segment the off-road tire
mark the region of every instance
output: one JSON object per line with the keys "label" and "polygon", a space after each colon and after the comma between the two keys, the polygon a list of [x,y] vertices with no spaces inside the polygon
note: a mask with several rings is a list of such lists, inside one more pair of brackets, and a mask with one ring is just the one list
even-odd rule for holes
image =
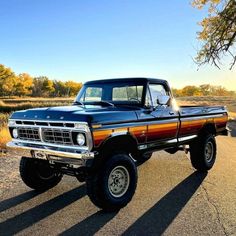
{"label": "off-road tire", "polygon": [[212,134],[208,133],[202,133],[199,137],[190,144],[190,156],[191,162],[193,167],[199,171],[207,171],[211,169],[215,163],[217,150],[215,138]]}
{"label": "off-road tire", "polygon": [[61,181],[63,175],[59,172],[56,171],[50,167],[48,161],[44,160],[40,160],[31,158],[22,157],[20,162],[20,166],[19,171],[20,171],[20,175],[24,183],[29,187],[38,191],[44,191],[54,187],[55,186]]}
{"label": "off-road tire", "polygon": [[[131,200],[135,192],[137,184],[137,169],[135,164],[133,160],[126,154],[114,154],[109,158],[105,161],[103,166],[93,174],[90,174],[86,181],[87,189],[87,193],[91,200],[97,207],[101,208],[106,211],[116,211],[126,206]],[[114,188],[110,181],[112,176],[118,176],[120,175],[112,175],[117,168],[119,168],[127,174],[127,178],[122,178],[121,181],[129,179],[129,183],[126,185],[126,189],[122,196],[115,196],[111,189]],[[113,183],[115,183],[115,179]]]}

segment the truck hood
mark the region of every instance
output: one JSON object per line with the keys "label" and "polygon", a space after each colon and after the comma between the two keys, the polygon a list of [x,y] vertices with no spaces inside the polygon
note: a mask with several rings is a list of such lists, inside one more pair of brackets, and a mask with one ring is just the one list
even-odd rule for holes
{"label": "truck hood", "polygon": [[13,113],[10,119],[33,120],[64,121],[69,121],[95,123],[103,124],[121,122],[133,121],[137,120],[137,116],[135,111],[139,108],[131,107],[133,108],[127,107],[105,107],[96,105],[86,105],[85,107],[76,105],[71,106],[50,107],[42,108],[37,108],[19,111]]}

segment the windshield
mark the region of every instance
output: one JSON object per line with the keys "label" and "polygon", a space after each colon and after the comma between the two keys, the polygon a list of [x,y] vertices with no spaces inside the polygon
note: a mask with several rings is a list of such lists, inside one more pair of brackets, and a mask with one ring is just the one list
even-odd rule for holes
{"label": "windshield", "polygon": [[82,89],[79,93],[76,99],[77,102],[88,104],[92,103],[101,102],[107,101],[115,104],[124,103],[141,104],[143,95],[144,88],[143,90],[144,85],[143,84],[139,84],[115,83],[108,83],[102,84],[98,83],[96,84],[92,84],[84,85]]}

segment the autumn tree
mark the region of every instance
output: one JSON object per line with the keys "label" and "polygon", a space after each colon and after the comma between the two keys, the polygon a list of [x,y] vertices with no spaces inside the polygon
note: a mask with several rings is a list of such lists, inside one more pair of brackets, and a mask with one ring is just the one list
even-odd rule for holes
{"label": "autumn tree", "polygon": [[69,81],[65,82],[65,84],[67,91],[67,96],[76,96],[79,90],[81,89],[82,85],[83,84],[72,81]]}
{"label": "autumn tree", "polygon": [[17,82],[17,78],[15,74],[11,69],[4,66],[5,65],[0,64],[0,96],[9,96],[14,95],[15,91],[15,86]]}
{"label": "autumn tree", "polygon": [[204,85],[200,85],[200,89],[202,93],[203,96],[207,96],[210,95],[212,88],[213,87],[209,84],[202,84]]}
{"label": "autumn tree", "polygon": [[200,96],[202,95],[200,90],[199,87],[195,86],[185,86],[182,90],[182,96]]}
{"label": "autumn tree", "polygon": [[26,73],[21,73],[23,74],[19,74],[19,77],[18,75],[15,87],[15,95],[19,96],[23,96],[30,95],[32,93],[33,79],[30,75]]}
{"label": "autumn tree", "polygon": [[41,76],[39,77],[35,77],[33,80],[32,96],[36,97],[49,96],[52,94],[53,94],[54,90],[55,90],[53,85],[53,81],[49,80],[46,76]]}
{"label": "autumn tree", "polygon": [[54,91],[54,96],[60,97],[65,96],[67,92],[67,88],[66,87],[65,82],[55,80],[53,81]]}
{"label": "autumn tree", "polygon": [[208,64],[209,63],[214,65],[220,68],[221,61],[222,57],[227,56],[231,57],[230,68],[231,70],[235,64],[236,60],[236,50],[235,46],[236,38],[236,0],[193,0],[192,5],[200,10],[204,7],[208,7],[208,16],[201,21],[200,24],[202,28],[200,32],[198,32],[198,39],[203,43],[195,59],[198,65]]}

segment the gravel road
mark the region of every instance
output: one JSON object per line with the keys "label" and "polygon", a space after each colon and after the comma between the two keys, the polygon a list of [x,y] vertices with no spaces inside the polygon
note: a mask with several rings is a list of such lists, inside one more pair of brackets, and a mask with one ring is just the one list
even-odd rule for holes
{"label": "gravel road", "polygon": [[65,176],[60,184],[47,192],[37,194],[22,183],[18,175],[19,157],[15,154],[0,157],[0,235],[61,235],[161,235],[236,235],[236,137],[217,137],[218,152],[216,164],[208,174],[202,174],[195,172],[190,163],[189,157],[182,152],[171,155],[162,151],[155,154],[149,161],[138,168],[139,174],[138,186],[134,198],[128,206],[117,213],[104,213],[94,206],[86,195],[85,185],[80,183],[74,178]]}

